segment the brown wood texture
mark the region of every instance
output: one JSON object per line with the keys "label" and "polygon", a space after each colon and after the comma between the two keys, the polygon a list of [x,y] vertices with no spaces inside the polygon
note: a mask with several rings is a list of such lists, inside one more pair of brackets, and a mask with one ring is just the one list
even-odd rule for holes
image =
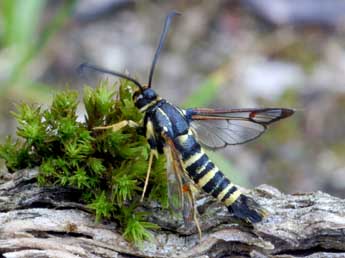
{"label": "brown wood texture", "polygon": [[123,239],[119,226],[114,222],[96,223],[93,215],[79,201],[80,193],[72,189],[57,187],[38,187],[36,182],[37,170],[31,169],[10,174],[3,172],[0,178],[0,257],[12,258],[27,257],[39,258],[46,257],[62,257],[67,258],[84,257],[258,257],[288,258],[293,257],[345,257],[345,201],[322,192],[302,193],[287,195],[270,186],[263,185],[249,192],[270,214],[267,218],[254,226],[235,220],[228,213],[225,207],[217,203],[209,196],[201,196],[198,200],[199,219],[203,232],[203,237],[199,241],[194,224],[186,226],[179,217],[161,209],[155,204],[146,204],[141,209],[152,212],[150,220],[161,226],[161,230],[153,231],[154,241],[144,242],[140,248],[134,246]]}

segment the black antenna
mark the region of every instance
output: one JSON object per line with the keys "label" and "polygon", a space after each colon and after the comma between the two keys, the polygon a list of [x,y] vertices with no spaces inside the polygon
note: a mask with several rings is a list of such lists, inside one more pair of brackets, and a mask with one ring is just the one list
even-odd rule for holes
{"label": "black antenna", "polygon": [[164,44],[170,25],[171,22],[173,17],[177,15],[179,15],[181,14],[174,11],[172,11],[167,15],[163,29],[160,39],[158,47],[155,53],[153,61],[151,66],[148,83],[148,88],[150,88],[156,63],[157,63],[158,58],[161,50]]}
{"label": "black antenna", "polygon": [[112,71],[102,68],[86,63],[82,63],[77,69],[79,73],[82,73],[85,68],[86,68],[97,71],[98,72],[104,73],[123,78],[132,82],[138,86],[142,92],[144,90],[143,86],[136,80],[128,76],[127,75]]}

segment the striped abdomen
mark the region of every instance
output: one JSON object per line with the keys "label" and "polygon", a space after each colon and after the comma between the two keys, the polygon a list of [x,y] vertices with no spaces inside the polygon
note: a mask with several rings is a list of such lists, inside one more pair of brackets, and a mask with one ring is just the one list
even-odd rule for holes
{"label": "striped abdomen", "polygon": [[217,167],[204,152],[199,144],[194,137],[190,129],[187,134],[179,136],[174,139],[175,146],[181,155],[183,166],[189,176],[198,186],[221,202],[225,204],[229,211],[239,218],[247,220],[251,222],[259,222],[262,218],[262,212],[257,204],[251,199],[243,195],[238,189]]}

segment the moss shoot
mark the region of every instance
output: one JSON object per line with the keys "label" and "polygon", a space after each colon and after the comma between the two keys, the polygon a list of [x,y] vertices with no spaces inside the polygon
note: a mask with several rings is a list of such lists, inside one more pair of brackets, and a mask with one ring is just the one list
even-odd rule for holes
{"label": "moss shoot", "polygon": [[[17,133],[18,139],[14,140],[10,137],[0,147],[0,158],[4,159],[10,172],[26,168],[39,167],[38,183],[42,186],[51,185],[67,186],[79,189],[83,195],[83,200],[94,213],[97,221],[104,219],[115,219],[123,226],[123,234],[128,240],[138,244],[143,240],[152,238],[148,229],[158,229],[157,225],[146,221],[147,214],[137,211],[148,164],[149,146],[144,136],[140,134],[140,128],[134,128],[126,127],[119,131],[115,132],[111,130],[93,130],[94,127],[114,124],[123,120],[132,120],[139,123],[143,118],[134,105],[132,99],[133,85],[126,81],[120,81],[118,92],[112,87],[108,87],[106,82],[102,82],[94,89],[87,86],[84,90],[83,103],[86,110],[85,122],[79,121],[76,111],[79,104],[77,92],[70,90],[60,92],[55,95],[51,105],[47,110],[43,110],[39,107],[26,104],[17,105],[16,110],[13,114],[18,123]],[[165,162],[164,157],[160,157],[153,165],[147,197],[152,200],[160,202],[165,209],[168,205],[166,186]]]}

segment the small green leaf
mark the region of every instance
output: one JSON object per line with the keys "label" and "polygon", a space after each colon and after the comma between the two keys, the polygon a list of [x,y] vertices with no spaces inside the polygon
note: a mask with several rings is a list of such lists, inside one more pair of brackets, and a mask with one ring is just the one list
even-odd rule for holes
{"label": "small green leaf", "polygon": [[128,240],[135,243],[135,244],[140,246],[142,240],[152,240],[153,238],[152,234],[147,230],[154,229],[159,229],[159,226],[153,223],[152,223],[145,221],[145,213],[141,213],[137,212],[138,213],[132,213],[132,215],[128,217],[126,223],[125,221],[125,226],[124,237]]}
{"label": "small green leaf", "polygon": [[95,211],[96,215],[96,221],[100,221],[103,218],[110,218],[111,216],[112,211],[113,213],[114,208],[111,202],[108,200],[104,191],[102,191],[92,202],[92,203],[88,205],[89,208]]}
{"label": "small green leaf", "polygon": [[91,171],[97,176],[101,176],[103,172],[107,171],[106,170],[106,168],[103,164],[103,161],[101,159],[90,157],[87,162],[89,167],[90,167]]}
{"label": "small green leaf", "polygon": [[113,186],[112,191],[113,200],[121,207],[126,201],[131,200],[132,200],[134,194],[136,190],[140,190],[140,189],[137,185],[137,180],[133,179],[129,176],[125,174],[124,175],[116,176],[113,178],[112,183]]}
{"label": "small green leaf", "polygon": [[66,117],[76,119],[76,111],[78,104],[78,95],[76,91],[65,90],[67,91],[60,92],[55,95],[53,101],[50,111],[54,118],[56,119],[60,119]]}

